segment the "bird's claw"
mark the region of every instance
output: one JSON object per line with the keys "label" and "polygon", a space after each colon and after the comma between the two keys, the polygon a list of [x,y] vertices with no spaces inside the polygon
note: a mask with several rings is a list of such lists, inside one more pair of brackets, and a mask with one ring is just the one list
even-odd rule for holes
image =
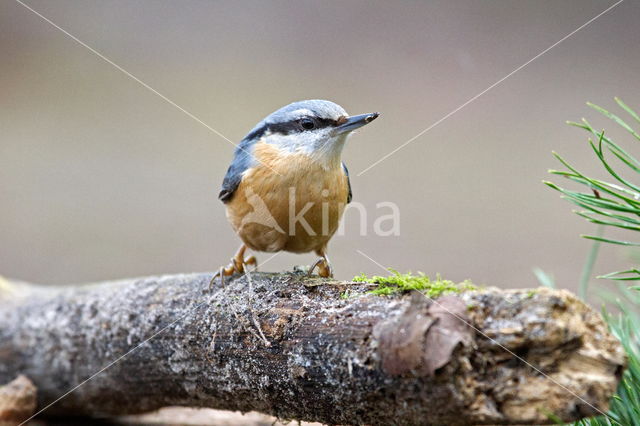
{"label": "bird's claw", "polygon": [[225,267],[221,267],[212,278],[209,284],[210,291],[214,287],[216,278],[220,278],[221,287],[224,287],[224,277],[233,275],[235,273],[245,273],[245,267],[250,265],[254,266],[254,271],[258,269],[258,265],[256,257],[252,255],[246,258],[244,256],[245,247],[243,246],[238,251],[229,264]]}
{"label": "bird's claw", "polygon": [[318,275],[323,278],[333,278],[333,269],[330,263],[326,257],[320,257],[309,269],[307,275],[310,277],[315,269],[318,268]]}
{"label": "bird's claw", "polygon": [[231,264],[226,267],[220,267],[220,268],[212,278],[209,284],[209,290],[212,290],[215,284],[215,281],[219,276],[220,280],[221,286],[224,287],[224,277],[227,276],[232,276],[235,271],[234,265],[232,264]]}

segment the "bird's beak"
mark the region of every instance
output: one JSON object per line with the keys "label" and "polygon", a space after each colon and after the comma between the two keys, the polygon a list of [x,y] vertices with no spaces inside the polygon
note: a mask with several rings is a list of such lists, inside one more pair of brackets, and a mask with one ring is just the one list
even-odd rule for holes
{"label": "bird's beak", "polygon": [[341,124],[335,129],[337,134],[344,134],[359,128],[369,123],[375,119],[380,115],[377,111],[374,113],[364,114],[348,117],[345,122]]}

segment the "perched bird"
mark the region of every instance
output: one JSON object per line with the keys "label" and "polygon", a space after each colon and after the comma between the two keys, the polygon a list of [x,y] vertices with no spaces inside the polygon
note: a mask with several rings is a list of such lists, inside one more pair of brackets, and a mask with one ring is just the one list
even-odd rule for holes
{"label": "perched bird", "polygon": [[334,276],[327,254],[327,244],[337,229],[343,212],[352,197],[348,171],[341,159],[342,150],[350,133],[377,118],[379,113],[349,116],[341,106],[327,100],[306,100],[287,105],[271,114],[257,124],[244,138],[236,148],[233,160],[224,178],[219,198],[225,204],[227,218],[243,243],[227,267],[221,267],[212,280],[212,285],[217,276],[223,281],[225,276],[244,272],[246,265],[257,265],[255,256],[245,257],[246,248],[264,252],[286,251],[296,253],[314,252],[320,257],[309,270],[309,276],[317,266],[320,277]]}

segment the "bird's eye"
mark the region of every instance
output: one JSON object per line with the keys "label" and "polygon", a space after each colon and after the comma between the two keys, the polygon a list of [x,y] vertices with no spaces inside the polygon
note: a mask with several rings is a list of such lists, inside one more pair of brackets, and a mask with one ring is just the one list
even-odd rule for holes
{"label": "bird's eye", "polygon": [[305,118],[301,120],[300,123],[304,129],[309,130],[313,129],[315,126],[315,124],[313,120],[308,118]]}

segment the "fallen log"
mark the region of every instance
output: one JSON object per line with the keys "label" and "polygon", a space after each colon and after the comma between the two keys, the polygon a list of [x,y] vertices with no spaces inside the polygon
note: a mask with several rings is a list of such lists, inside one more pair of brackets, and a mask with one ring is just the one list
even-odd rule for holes
{"label": "fallen log", "polygon": [[[385,296],[370,294],[373,284],[325,280],[294,273],[276,274],[255,273],[230,280],[224,288],[208,289],[210,274],[193,274],[142,278],[80,286],[50,287],[13,283],[0,288],[0,385],[23,373],[37,386],[40,415],[112,416],[147,412],[167,405],[264,412],[285,419],[297,419],[333,424],[550,424],[549,413],[569,422],[605,412],[619,381],[625,360],[621,345],[610,335],[599,314],[566,291],[542,288],[534,290],[477,289],[445,295],[434,301],[417,292]],[[80,384],[72,393],[57,399]]]}

